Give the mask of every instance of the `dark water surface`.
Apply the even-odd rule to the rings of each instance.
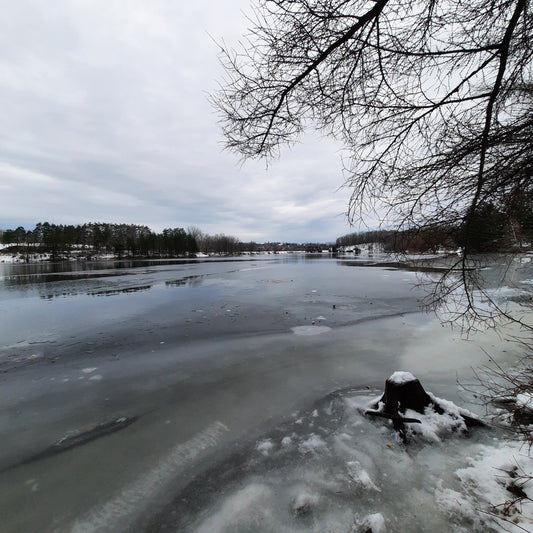
[[[433,334],[434,318],[419,311],[423,290],[415,288],[418,273],[388,265],[369,268],[352,261],[297,255],[272,255],[233,259],[12,265],[0,265],[0,511],[2,531],[132,531],[147,526],[190,482],[243,443],[252,441],[332,391],[350,387],[381,387],[387,375],[413,360],[411,346],[421,344],[417,335],[426,328],[426,338],[438,342]],[[420,367],[438,393],[454,382],[457,361],[443,366],[435,363],[433,373]],[[431,357],[431,342],[423,347]]]

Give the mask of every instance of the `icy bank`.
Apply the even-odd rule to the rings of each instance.
[[[348,390],[331,395],[305,413],[294,413],[293,420],[206,475],[211,488],[195,486],[195,497],[205,504],[193,513],[187,508],[173,507],[157,523],[182,531],[227,532],[231,531],[322,532],[327,531],[359,533],[370,531],[377,533],[400,531],[471,532],[524,531],[533,528],[533,507],[529,499],[518,499],[513,490],[518,484],[525,493],[533,492],[532,462],[525,449],[492,430],[476,429],[465,439],[466,426],[458,414],[460,409],[449,401],[445,415],[437,415],[430,409],[424,414],[417,414],[422,424],[412,424],[409,446],[403,446],[389,421],[368,419],[363,412],[380,397],[373,391]]]

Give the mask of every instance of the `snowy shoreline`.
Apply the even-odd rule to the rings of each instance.
[[[199,252],[194,254],[156,257],[150,256],[143,256],[119,255],[111,253],[86,254],[81,252],[76,254],[62,254],[54,258],[51,253],[35,253],[31,254],[19,253],[9,253],[3,252],[0,248],[0,264],[38,264],[50,262],[72,262],[87,263],[103,261],[160,261],[178,259],[195,259],[215,257],[251,256],[258,255],[273,255],[273,252],[244,252],[236,254],[207,254]],[[305,254],[305,252],[278,252],[275,254]]]
[[[186,532],[264,531],[259,524],[269,524],[268,531],[337,531],[356,533],[383,533],[396,531],[511,532],[529,531],[533,524],[533,504],[529,498],[516,498],[515,491],[520,490],[528,493],[533,490],[533,466],[531,458],[522,444],[494,429],[468,430],[458,415],[461,409],[451,402],[438,399],[447,409],[443,416],[430,410],[415,415],[422,421],[409,427],[409,443],[405,446],[387,421],[371,420],[363,413],[380,398],[379,391],[360,389],[347,389],[331,393],[307,409],[293,414],[290,420],[256,440],[242,445],[234,455],[221,459],[183,489],[149,524],[151,529],[174,528]]]

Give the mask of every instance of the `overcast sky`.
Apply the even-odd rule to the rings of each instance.
[[[73,224],[91,221],[145,224],[158,232],[165,227],[199,226],[204,232],[232,234],[245,241],[331,241],[353,229],[347,226],[345,214],[350,190],[343,188],[339,147],[333,141],[309,135],[266,169],[264,162],[248,162],[241,166],[237,156],[222,150],[223,142],[215,113],[206,98],[222,77],[217,46],[212,38],[235,44],[247,27],[248,0],[44,0],[14,0],[1,3],[0,22],[0,228],[31,227],[39,221]]]

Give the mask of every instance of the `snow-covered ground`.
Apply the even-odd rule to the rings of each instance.
[[[422,423],[409,425],[407,446],[403,444],[387,420],[369,418],[363,412],[379,398],[379,391],[351,390],[331,395],[306,413],[294,413],[292,421],[275,433],[257,441],[253,449],[248,451],[240,463],[231,462],[214,474],[213,485],[217,486],[217,495],[201,495],[210,503],[195,517],[188,518],[186,509],[173,509],[185,516],[177,524],[179,530],[204,532],[257,531],[374,532],[417,531],[450,532],[531,531],[533,527],[533,504],[528,498],[517,498],[518,492],[533,493],[533,464],[527,448],[488,429],[467,429],[460,415],[462,411],[452,403],[440,400],[446,411],[442,416],[429,409],[423,415],[413,412],[405,414],[420,419]]]
[[[21,263],[32,262],[32,263],[44,261],[49,261],[51,257],[49,253],[39,254],[29,254],[29,255],[17,253],[13,254],[2,253],[0,256],[0,263]]]
[[[50,261],[52,256],[48,253],[0,253],[0,263],[37,263],[45,261]],[[80,252],[75,252],[65,255],[63,260],[71,261],[86,260],[85,256],[80,257]],[[109,253],[101,253],[92,257],[95,260],[109,260],[118,258],[115,254]]]

